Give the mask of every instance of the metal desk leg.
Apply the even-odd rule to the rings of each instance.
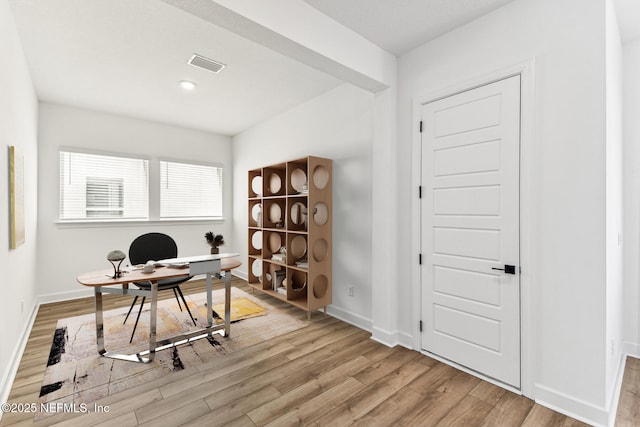
[[[225,337],[230,337],[230,312],[231,306],[230,308],[231,292],[230,288],[231,280],[231,275],[230,271],[226,271],[224,276],[225,292],[225,325],[224,329],[225,333]]]
[[[149,350],[149,354],[148,358],[150,362],[154,359],[156,350],[156,341],[157,319],[157,309],[158,287],[158,282],[156,281],[151,283],[151,298],[150,315]]]
[[[158,283],[151,282],[151,290],[130,290],[125,286],[120,289],[114,289],[107,287],[96,286],[94,289],[95,295],[96,326],[97,348],[99,354],[105,357],[136,362],[149,363],[153,361],[157,351],[210,336],[213,332],[220,333],[224,336],[230,336],[231,283],[231,275],[228,270],[224,275],[225,293],[225,312],[224,325],[214,325],[212,310],[212,293],[213,289],[212,278],[213,273],[206,273],[208,315],[207,316],[208,324],[207,328],[168,338],[157,341],[157,316],[158,294]],[[145,296],[150,297],[150,317],[149,350],[133,354],[109,353],[105,347],[103,305],[102,297],[103,293],[110,293],[126,295],[130,294],[138,296]],[[215,275],[222,279],[220,272]]]
[[[105,348],[104,341],[104,330],[103,313],[102,296],[101,287],[94,287],[95,301],[96,329],[97,345],[98,354],[103,355],[107,353]]]
[[[97,347],[98,353],[102,356],[115,359],[137,362],[148,363],[152,361],[155,354],[155,316],[152,314],[153,333],[150,337],[150,350],[149,357],[145,357],[141,354],[125,355],[127,354],[112,353],[108,352],[105,347],[104,332],[103,304],[102,299],[102,287],[98,286],[94,288],[95,300],[96,327]],[[156,284],[156,297],[151,299],[157,303],[157,283]],[[151,312],[155,314],[155,309]]]
[[[212,327],[213,323],[213,319],[212,288],[212,277],[211,273],[206,273],[206,281],[207,303],[207,327]]]
[[[221,334],[226,337],[230,336],[230,315],[231,303],[230,305],[231,295],[230,286],[231,280],[231,276],[230,272],[225,272],[224,276],[225,292],[225,303],[224,326],[224,334]],[[208,322],[208,327],[213,326],[212,303],[212,274],[207,272],[206,279],[207,292]],[[216,273],[216,277],[222,279],[221,273]]]

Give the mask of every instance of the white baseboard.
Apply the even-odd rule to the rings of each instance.
[[[568,395],[537,384],[534,386],[535,392],[535,402],[543,406],[578,420],[597,427],[607,427],[609,422],[609,412],[603,407],[597,406]]]
[[[411,350],[415,350],[419,351],[419,349],[416,349],[414,345],[415,340],[413,336],[409,334],[400,332],[396,332],[396,334],[398,341],[399,345]]]
[[[613,427],[615,424],[615,422],[622,385],[626,363],[627,353],[622,353],[618,368],[615,382],[612,391],[612,395],[610,401],[608,415],[609,415],[608,426]]]
[[[398,345],[413,350],[415,349],[413,344],[414,338],[409,334],[397,331],[388,331],[378,328],[374,326],[372,329],[372,339],[385,345],[389,347],[394,347]]]
[[[614,427],[626,364],[627,356],[635,357],[633,355],[623,351],[618,366],[615,381],[611,391],[608,407],[600,407],[538,385],[536,388],[536,403],[554,410],[586,423],[596,426],[609,427]]]
[[[247,272],[238,270],[237,269],[232,271],[232,275],[246,281],[248,281],[248,276]]]
[[[372,321],[362,316],[351,313],[333,305],[329,305],[327,309],[327,313],[333,317],[355,326],[366,331],[371,332]]]
[[[36,300],[38,306],[42,304],[46,304],[56,302],[67,301],[80,298],[93,297],[94,293],[92,289],[87,287],[88,288],[73,291],[69,291],[57,293],[46,294],[38,296]]]
[[[362,329],[371,332],[372,323],[371,319],[369,319],[342,309],[334,305],[329,305],[327,308],[327,314],[331,315],[331,316]],[[234,277],[235,276],[243,280],[248,280],[247,272],[238,269],[234,269],[232,273]]]
[[[371,331],[372,333],[372,339],[376,341],[389,347],[394,347],[399,344],[396,336],[393,332],[384,330],[380,328],[374,326]]]
[[[25,324],[19,340],[11,355],[10,364],[7,369],[2,375],[2,379],[0,389],[0,403],[4,403],[8,401],[11,389],[23,354],[38,311],[39,304],[35,301],[28,320]],[[0,410],[0,420],[1,420],[3,412]]]

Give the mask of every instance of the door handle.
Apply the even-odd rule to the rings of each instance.
[[[504,265],[504,268],[500,268],[492,267],[492,270],[496,270],[503,271],[507,274],[516,274],[515,271],[515,266],[513,265]]]

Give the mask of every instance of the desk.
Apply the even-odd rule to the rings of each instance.
[[[144,273],[140,270],[132,270],[125,273],[120,277],[112,278],[114,269],[109,269],[83,274],[77,277],[77,281],[82,285],[94,288],[95,301],[97,348],[100,355],[111,358],[130,361],[146,363],[153,361],[156,351],[209,336],[214,332],[226,336],[230,336],[230,296],[231,270],[238,267],[242,262],[233,258],[239,254],[219,254],[169,259],[156,261],[162,267],[157,267],[153,273]],[[207,309],[207,327],[199,330],[165,339],[156,343],[158,280],[163,279],[197,275],[206,273]],[[150,317],[149,350],[130,355],[108,352],[105,348],[102,297],[102,293],[145,296],[150,297]],[[225,290],[225,309],[224,324],[214,325],[212,311],[212,279],[213,275],[224,280]],[[134,282],[145,282],[151,282],[151,290],[129,289],[128,284]],[[189,268],[175,268],[170,266],[186,264]],[[121,285],[121,287],[112,287],[112,285]]]

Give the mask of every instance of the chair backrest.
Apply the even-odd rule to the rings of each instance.
[[[162,233],[152,232],[137,237],[131,244],[129,248],[129,260],[132,265],[139,264],[143,264],[150,260],[158,260],[177,257],[178,250],[175,241],[169,236]]]

